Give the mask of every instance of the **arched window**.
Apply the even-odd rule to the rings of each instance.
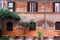
[[[56,30],[60,30],[60,22],[56,22],[55,24],[55,28]]]
[[[8,31],[12,31],[13,29],[13,23],[12,22],[8,22],[7,25],[7,29]]]
[[[29,27],[30,30],[36,30],[36,23],[34,22],[30,22]]]

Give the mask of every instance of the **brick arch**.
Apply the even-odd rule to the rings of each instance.
[[[13,23],[11,22],[7,22],[6,27],[7,25],[7,30],[10,31],[14,30],[13,29]]]
[[[60,30],[60,22],[58,21],[56,22],[55,23],[55,28],[56,30]]]

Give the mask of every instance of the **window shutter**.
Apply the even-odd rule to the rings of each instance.
[[[36,12],[38,12],[38,3],[36,1]]]
[[[27,5],[27,10],[29,13],[30,9],[30,2],[28,2]]]
[[[13,23],[12,22],[8,22],[7,25],[7,31],[12,31],[13,29]]]
[[[53,6],[52,9],[53,7],[53,12],[55,12],[55,2],[53,2]]]
[[[36,2],[31,1],[27,3],[27,10],[28,12],[38,12],[38,3]],[[31,7],[30,7],[30,4],[31,4]],[[32,8],[33,7],[33,8]],[[33,10],[32,10],[33,9]]]
[[[8,2],[8,9],[11,10],[9,9],[13,10],[14,13],[15,11],[15,2]],[[12,7],[9,7],[9,3],[12,3]]]
[[[15,13],[15,2],[13,2],[13,10]]]

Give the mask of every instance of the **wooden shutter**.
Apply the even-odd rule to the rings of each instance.
[[[38,12],[38,3],[36,2],[30,1],[32,2],[28,2],[27,5],[27,11],[30,12],[30,3],[36,3],[36,12]]]
[[[15,2],[13,2],[13,10],[15,13]]]
[[[53,7],[52,5],[53,11],[54,13],[55,11],[55,2],[53,2]]]
[[[38,12],[38,3],[36,1],[36,12]]]
[[[27,2],[27,12],[31,11],[30,10],[30,2]]]

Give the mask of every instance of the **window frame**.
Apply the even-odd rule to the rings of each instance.
[[[29,24],[29,30],[31,31],[36,30],[36,22],[31,21]]]
[[[34,2],[34,1],[27,2],[27,12],[38,12],[38,2]],[[30,11],[30,4],[35,3],[36,6],[35,6],[36,8],[35,8],[35,11],[34,11],[34,8],[33,8],[33,11],[32,10]],[[34,7],[34,6],[33,7]]]
[[[13,23],[12,22],[7,22],[6,25],[7,26],[7,31],[13,31]],[[8,27],[9,23],[12,27],[10,28],[10,27]],[[8,28],[10,28],[9,30]],[[11,23],[11,24],[10,23]],[[8,25],[7,24],[8,24]],[[11,29],[12,28],[12,29]],[[11,29],[11,30],[10,29]]]
[[[59,3],[60,5],[60,2],[53,2],[53,12],[58,12],[56,11],[55,10],[55,3]],[[60,9],[59,10],[60,12]]]
[[[12,9],[14,13],[15,11],[15,2],[8,2],[8,6],[7,7],[8,9]],[[13,7],[9,7],[9,3],[13,3]]]

